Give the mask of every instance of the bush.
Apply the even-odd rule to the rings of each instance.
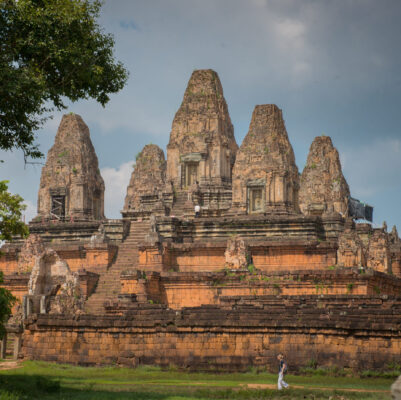
[[[252,263],[247,266],[248,271],[252,274],[255,273],[255,269],[256,269],[254,265],[254,263],[253,265]]]

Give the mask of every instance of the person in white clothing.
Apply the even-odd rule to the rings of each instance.
[[[284,380],[284,375],[287,371],[287,365],[284,359],[284,355],[280,353],[281,354],[278,354],[277,358],[279,362],[279,366],[278,385],[278,390],[282,390],[284,388],[289,388],[289,386]]]
[[[199,205],[197,204],[196,204],[194,209],[195,213],[195,218],[198,218],[200,215],[200,211],[201,209]]]

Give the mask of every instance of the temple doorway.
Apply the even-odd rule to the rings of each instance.
[[[263,201],[263,188],[259,187],[255,188],[250,188],[248,192],[249,200],[248,198],[249,210],[250,213],[254,213],[263,212],[264,208]]]
[[[51,197],[52,204],[51,202],[51,217],[53,217],[57,219],[63,219],[65,216],[65,196],[61,195],[55,195]]]
[[[198,163],[190,162],[192,163],[186,163],[185,166],[185,177],[186,175],[185,185],[186,187],[190,187],[198,181]]]

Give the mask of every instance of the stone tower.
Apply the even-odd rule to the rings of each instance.
[[[298,211],[298,193],[299,185],[298,172],[292,147],[289,141],[281,111],[275,104],[255,106],[249,130],[238,152],[233,171],[233,210],[244,213],[261,213],[266,212],[285,213]]]
[[[160,207],[162,200],[162,192],[165,186],[166,164],[163,150],[156,145],[150,144],[145,146],[137,157],[136,162],[127,190],[123,212],[123,215],[147,213],[154,211],[156,207]]]
[[[37,207],[38,211],[38,217],[45,220],[49,219],[83,221],[104,219],[104,182],[100,174],[97,157],[90,138],[90,132],[80,115],[70,113],[63,116],[57,132],[54,144],[48,153],[46,163],[42,169]]]
[[[299,197],[300,209],[305,214],[315,214],[320,215],[325,212],[335,212],[346,216],[348,207],[348,198],[350,194],[348,185],[343,175],[340,161],[338,151],[333,145],[330,137],[326,136],[320,136],[315,138],[311,145],[306,164],[301,176]]]
[[[188,188],[197,181],[201,187],[209,184],[216,185],[231,185],[231,170],[234,163],[236,152],[238,148],[234,136],[233,126],[231,122],[221,83],[216,72],[212,70],[196,70],[192,74],[187,86],[182,103],[173,120],[169,143],[167,147],[167,180],[172,183],[177,190]]]

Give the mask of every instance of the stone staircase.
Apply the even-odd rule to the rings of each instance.
[[[193,207],[192,202],[190,207],[189,209],[188,198],[188,193],[185,191],[180,191],[176,194],[175,198],[171,213],[171,215],[178,216],[183,216],[189,213],[193,212]]]
[[[129,233],[126,239],[119,247],[116,259],[106,272],[100,276],[95,293],[92,294],[86,303],[86,312],[90,314],[104,314],[104,304],[106,301],[116,299],[121,292],[120,279],[120,274],[125,270],[129,268],[134,268],[138,263],[138,246],[144,242],[146,236],[149,232],[150,228],[150,221],[132,221],[131,224]]]

